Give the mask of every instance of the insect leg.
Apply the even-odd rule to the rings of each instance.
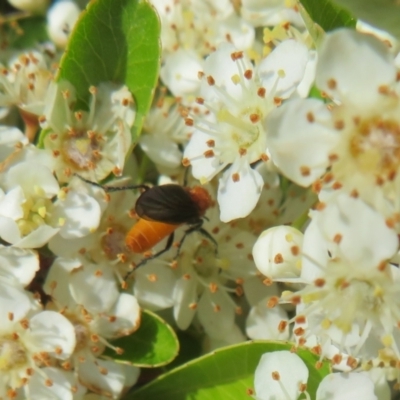
[[[146,190],[150,189],[150,187],[146,185],[143,184],[139,185],[131,185],[116,187],[112,186],[102,185],[98,183],[84,178],[78,174],[73,174],[83,181],[94,186],[101,188],[106,192],[111,192],[128,190],[137,189],[142,189]]]
[[[128,272],[126,276],[124,278],[125,282],[128,279],[132,272],[143,266],[149,261],[158,257],[169,250],[171,247],[173,243],[174,237],[174,232],[173,232],[169,235],[165,248],[152,255],[148,257],[143,258],[135,267],[132,271]]]
[[[201,234],[212,242],[215,248],[215,255],[218,255],[218,245],[216,241],[212,235],[206,230],[200,226],[197,230]]]
[[[215,248],[215,255],[219,254],[218,253],[218,246],[216,241],[212,235],[206,230],[202,227],[204,221],[200,219],[200,221],[186,230],[181,240],[178,245],[177,251],[175,256],[174,259],[177,259],[180,253],[183,244],[188,235],[192,233],[197,231],[212,242]]]

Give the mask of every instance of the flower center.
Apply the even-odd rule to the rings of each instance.
[[[218,276],[221,267],[220,264],[220,260],[217,256],[216,252],[215,245],[209,241],[204,239],[200,241],[193,254],[193,266],[199,277],[207,279]]]
[[[72,321],[74,326],[76,339],[76,343],[75,352],[77,352],[82,349],[86,348],[88,345],[90,334],[88,327],[81,322],[79,321]]]
[[[19,228],[21,235],[25,236],[35,230],[40,226],[46,224],[45,219],[47,214],[47,210],[51,207],[51,200],[39,196],[44,196],[45,194],[42,188],[38,187],[35,187],[35,190],[38,196],[39,197],[29,197],[22,205],[23,217],[16,222]]]
[[[372,172],[383,179],[393,179],[393,176],[400,166],[400,127],[397,121],[391,120],[384,120],[378,117],[374,117],[361,123],[350,142],[350,151],[352,155],[361,169],[366,172]]]
[[[113,225],[112,227],[108,227],[106,233],[101,240],[101,246],[104,253],[108,259],[113,260],[117,258],[119,254],[126,253],[127,249],[125,243],[125,237],[127,232],[128,231],[121,226],[117,225]]]
[[[10,338],[2,338],[0,341],[0,371],[6,371],[19,368],[27,364],[27,357],[25,348],[17,341]]]
[[[260,128],[256,122],[252,123],[250,120],[252,117],[255,120],[260,120],[261,111],[257,110],[252,110],[246,109],[241,112],[240,116],[235,116],[228,111],[228,110],[224,108],[219,111],[217,116],[219,122],[225,123],[230,125],[228,129],[230,130],[232,140],[237,143],[238,147],[247,149],[254,143],[256,142],[259,137],[260,133]]]
[[[97,137],[93,133],[89,134],[89,132],[83,131],[68,133],[68,137],[63,142],[62,154],[63,154],[65,161],[71,163],[75,168],[83,170],[92,169],[97,164],[101,157],[100,153],[101,149],[100,143]]]

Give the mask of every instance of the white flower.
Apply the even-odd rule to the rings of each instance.
[[[192,165],[193,175],[203,183],[210,181],[213,177],[223,170],[218,191],[218,200],[221,210],[221,220],[225,222],[247,216],[254,208],[260,196],[263,185],[263,180],[259,172],[250,166],[258,160],[268,161],[268,133],[261,121],[268,119],[268,114],[285,98],[289,97],[303,78],[308,59],[308,50],[306,46],[293,40],[289,40],[282,43],[254,69],[250,62],[242,52],[235,51],[234,46],[226,44],[210,55],[206,60],[202,80],[201,96],[197,101],[211,111],[204,117],[191,116],[185,120],[188,125],[194,125],[194,131],[190,141],[184,152],[184,165]]]
[[[9,68],[4,67],[0,64],[1,73],[0,74],[0,106],[6,106],[15,105],[19,107],[21,111],[37,116],[41,114],[45,106],[45,96],[51,81],[53,78],[54,68],[51,64],[54,60],[54,56],[50,51],[46,50],[40,51],[36,50],[32,50],[28,52],[21,53],[11,59],[9,63]]]
[[[244,294],[258,300],[267,296],[268,290],[266,286],[259,282],[259,286],[247,282],[253,279],[258,280],[251,255],[251,247],[255,240],[254,236],[247,232],[221,224],[217,215],[218,211],[215,206],[210,208],[207,214],[209,221],[205,221],[203,226],[206,231],[210,233],[216,242],[217,246],[199,232],[195,232],[187,236],[176,261],[170,259],[176,255],[176,248],[172,250],[159,258],[151,261],[143,268],[135,271],[134,292],[141,304],[154,310],[158,310],[173,307],[173,316],[179,328],[183,330],[188,328],[195,317],[200,322],[209,338],[209,346],[232,343],[245,338],[235,323],[235,315],[242,312],[241,307],[236,304],[232,295],[242,296]],[[182,236],[183,229],[178,229],[176,233],[177,243]],[[157,249],[162,249],[164,244],[162,242]]]
[[[159,170],[165,174],[165,169],[175,169],[181,165],[182,153],[179,148],[179,144],[186,143],[189,137],[189,129],[184,123],[179,107],[173,99],[169,98],[163,98],[151,109],[145,121],[143,128],[143,133],[140,137],[139,144],[142,149],[157,166]]]
[[[71,355],[76,343],[73,326],[65,317],[55,311],[40,311],[39,306],[32,301],[32,297],[29,293],[8,284],[5,286],[2,282],[0,294],[1,309],[0,316],[0,363],[1,367],[0,382],[0,397],[14,396],[19,388],[29,394],[28,390],[35,388],[38,392],[45,389],[41,385],[51,386],[54,378],[56,386],[61,380],[52,373],[41,368],[57,359],[64,360]],[[45,378],[41,380],[35,379],[30,382],[35,374]],[[56,391],[61,390],[58,386]],[[73,388],[70,387],[72,393]]]
[[[91,98],[88,111],[72,111],[71,106],[76,100],[74,88],[66,81],[52,85],[46,98],[47,106],[43,115],[40,119],[42,128],[46,129],[46,135],[44,139],[44,147],[51,150],[56,163],[55,170],[59,182],[68,182],[74,172],[86,178],[96,181],[102,180],[112,172],[119,176],[123,169],[126,155],[131,145],[131,136],[130,129],[134,123],[135,113],[132,95],[125,86],[116,86],[110,83],[102,83],[96,88],[90,87]]]
[[[273,113],[265,124],[270,133],[270,149],[273,160],[283,173],[300,185],[307,186],[314,182],[330,168],[316,188],[326,186],[342,190],[362,198],[395,223],[400,209],[398,198],[400,179],[399,168],[400,162],[399,153],[400,106],[396,67],[388,48],[374,37],[349,30],[341,29],[327,35],[319,50],[319,59],[316,76],[316,84],[337,104],[327,107],[325,103],[316,99],[298,100],[289,101]]]
[[[276,278],[289,278],[293,277],[297,278],[300,274],[301,270],[301,251],[303,239],[302,233],[295,229],[289,226],[276,226],[263,232],[257,240],[253,248],[253,256],[257,267],[263,275],[273,279]]]
[[[25,248],[40,247],[47,243],[49,239],[58,232],[58,228],[54,228],[46,222],[46,213],[52,206],[51,199],[59,192],[59,186],[50,169],[43,165],[28,161],[24,161],[13,166],[6,172],[1,175],[1,186],[6,192],[0,191],[0,235],[2,239],[16,246]]]
[[[131,190],[121,191],[105,194],[102,189],[85,183],[76,177],[71,183],[79,195],[91,199],[88,205],[95,200],[97,204],[92,211],[89,207],[85,214],[76,213],[77,217],[70,220],[65,219],[65,224],[71,223],[72,225],[84,227],[86,222],[91,231],[84,237],[70,234],[66,235],[61,232],[50,240],[49,247],[54,254],[66,258],[79,259],[83,262],[93,262],[99,264],[106,264],[108,269],[113,271],[122,285],[124,278],[143,257],[128,250],[125,243],[125,239],[127,234],[137,221],[137,217],[134,212],[134,208],[138,195]],[[101,220],[94,219],[101,215]],[[119,182],[116,186],[123,184]]]
[[[235,14],[234,8],[230,0],[226,0],[215,2],[208,0],[185,0],[178,2],[170,0],[151,0],[160,16],[162,28],[161,38],[164,56],[166,60],[169,55],[178,49],[187,49],[195,51],[201,57],[205,56],[215,49],[217,45],[229,39],[234,45],[243,49],[251,47],[253,43],[255,34],[254,29],[251,25]]]
[[[362,357],[366,360],[375,359],[385,349],[397,354],[398,321],[399,309],[399,275],[397,269],[387,262],[397,252],[398,240],[396,232],[387,226],[382,216],[361,201],[343,194],[336,197],[321,210],[313,212],[312,220],[305,233],[302,250],[302,268],[299,282],[303,282],[307,285],[297,292],[284,294],[283,298],[296,304],[301,303],[304,307],[295,319],[301,323],[296,335],[305,338],[314,334],[324,343],[326,337],[339,348],[345,347],[351,357]],[[301,326],[302,320],[308,324]]]
[[[63,313],[73,324],[77,344],[71,357],[64,365],[64,367],[73,368],[78,375],[81,383],[93,391],[113,397],[119,396],[123,390],[135,383],[139,374],[139,369],[133,366],[120,364],[113,361],[107,361],[100,358],[106,346],[112,347],[107,340],[113,339],[133,333],[140,326],[140,311],[137,301],[134,296],[126,293],[119,293],[113,273],[106,265],[82,264],[77,260],[68,260],[58,258],[53,264],[47,277],[44,289],[55,300],[54,304],[63,309]]]
[[[288,351],[276,351],[262,355],[261,359],[256,369],[254,378],[255,396],[256,400],[297,400],[301,393],[305,392],[309,373],[306,366],[300,357],[295,354]]]
[[[77,3],[72,0],[59,0],[50,7],[47,13],[47,30],[50,38],[59,48],[65,48],[69,38],[69,36],[78,18],[81,11]]]
[[[72,186],[61,189],[50,168],[46,167],[47,159],[46,151],[35,149],[37,161],[44,162],[36,162],[35,157],[26,156],[27,161],[17,162],[0,176],[0,187],[6,191],[0,190],[0,236],[7,242],[19,247],[30,248],[40,247],[47,243],[56,233],[65,238],[77,238],[87,235],[97,228],[100,219],[101,211],[99,203],[95,198]],[[39,159],[42,154],[43,160]]]

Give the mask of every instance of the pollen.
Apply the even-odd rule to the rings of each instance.
[[[215,81],[213,77],[212,76],[208,76],[207,79],[207,83],[211,86],[215,85]]]
[[[240,180],[240,174],[238,173],[234,173],[233,175],[232,173],[232,178],[233,182],[239,182]]]
[[[262,87],[257,90],[257,95],[262,98],[265,98],[266,93],[266,89]]]
[[[345,124],[343,120],[338,120],[334,122],[334,125],[335,129],[339,130],[343,130],[345,126]]]
[[[327,83],[328,88],[332,90],[336,89],[337,85],[336,79],[335,81],[332,77],[331,79],[328,80]]]
[[[206,143],[208,147],[215,147],[215,140],[211,139],[206,142]]]
[[[300,168],[300,172],[302,176],[309,176],[311,174],[311,170],[310,167],[306,166],[301,166]]]
[[[273,380],[278,381],[280,380],[280,375],[278,371],[273,371],[271,374]]]
[[[313,123],[315,121],[315,117],[313,113],[312,112],[308,112],[306,115],[307,121],[311,123]]]
[[[260,115],[258,114],[250,114],[249,118],[252,123],[254,124],[260,121]]]
[[[244,77],[249,80],[251,79],[253,75],[253,71],[251,70],[246,70],[244,73]]]

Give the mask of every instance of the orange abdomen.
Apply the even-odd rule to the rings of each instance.
[[[168,236],[174,231],[176,230],[179,225],[170,224],[154,221],[150,221],[142,219],[139,219],[137,223],[133,226],[127,234],[125,241],[128,248],[133,252],[138,253],[142,253],[151,249],[152,248],[163,239]]]

